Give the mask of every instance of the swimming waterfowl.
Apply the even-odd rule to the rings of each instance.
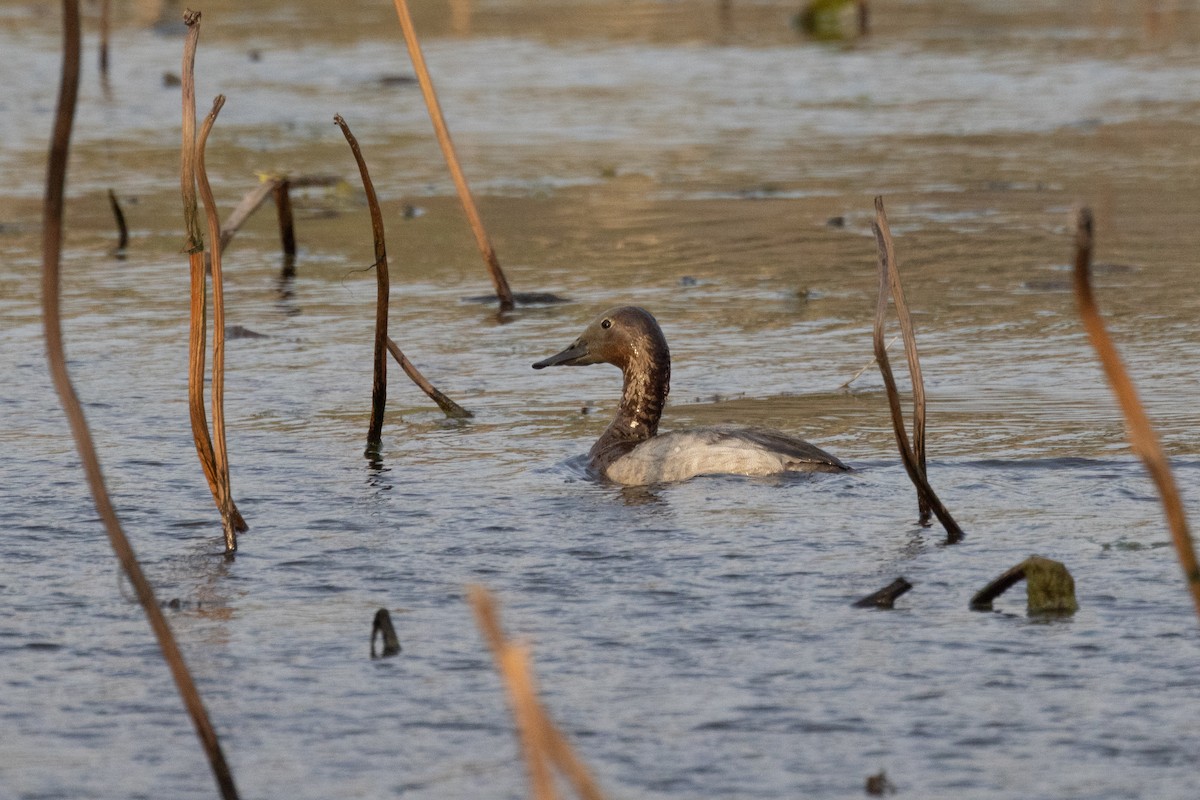
[[[667,342],[655,318],[641,307],[626,306],[609,309],[591,323],[571,345],[559,353],[532,365],[534,369],[556,366],[580,366],[609,362],[623,371],[624,389],[616,417],[589,451],[590,469],[618,484],[635,485],[680,481],[704,474],[768,475],[786,472],[841,472],[850,469],[838,459],[807,442],[775,430],[755,426],[717,425],[658,434],[658,426],[669,390],[670,358]]]

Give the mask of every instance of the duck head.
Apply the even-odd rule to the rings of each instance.
[[[578,366],[605,363],[616,365],[626,373],[633,364],[647,371],[658,365],[669,365],[669,352],[665,338],[656,320],[648,311],[636,306],[623,306],[607,310],[588,325],[582,334],[566,349],[532,365],[535,370],[553,366]]]

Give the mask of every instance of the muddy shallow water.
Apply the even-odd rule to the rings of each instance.
[[[468,582],[497,591],[508,629],[530,640],[545,701],[612,797],[850,797],[882,768],[903,796],[933,798],[1195,798],[1200,661],[1197,627],[1150,483],[1124,443],[1122,425],[1077,320],[1068,285],[1068,209],[1083,201],[1097,210],[1099,299],[1169,451],[1192,514],[1200,469],[1195,221],[1200,213],[1200,21],[1192,4],[1032,2],[875,2],[873,36],[848,46],[808,43],[788,27],[792,5],[767,2],[462,2],[413,8],[450,126],[514,289],[558,292],[574,302],[497,317],[492,307],[462,301],[489,288],[421,105],[390,3],[303,3],[209,3],[197,63],[201,111],[218,91],[229,97],[209,144],[209,172],[225,212],[267,171],[341,176],[345,186],[297,193],[298,274],[284,280],[269,209],[250,220],[224,258],[229,322],[265,335],[228,342],[227,408],[234,491],[251,527],[234,562],[219,557],[220,526],[192,448],[186,408],[186,283],[177,182],[178,94],[162,77],[179,69],[178,8],[169,3],[117,4],[109,85],[97,77],[92,24],[69,179],[64,279],[67,350],[120,514],[181,640],[245,797],[525,797],[524,778],[501,687],[462,597]],[[94,513],[43,362],[37,290],[44,153],[57,87],[59,21],[48,4],[2,0],[0,17],[0,471],[0,520],[6,544],[0,576],[0,795],[27,798],[213,797],[211,779],[140,610],[131,600]],[[565,346],[598,310],[628,301],[649,307],[664,325],[675,359],[665,428],[740,419],[801,433],[859,468],[854,475],[766,479],[714,478],[634,491],[589,481],[575,465],[613,413],[620,377],[611,367],[530,371],[529,364]],[[957,547],[915,523],[915,497],[897,457],[877,371],[838,388],[868,362],[876,280],[871,197],[885,194],[930,393],[930,479],[968,534]],[[366,206],[334,112],[358,134],[385,207],[393,281],[391,334],[429,377],[477,416],[451,424],[393,367],[382,465],[364,460],[374,284]],[[1075,575],[1081,609],[1072,619],[1027,619],[1019,588],[988,615],[966,609],[974,590],[1032,552],[1064,561]],[[405,652],[384,662],[367,658],[371,615],[392,608]],[[891,613],[851,609],[849,603],[904,574],[916,586]],[[125,260],[115,260],[106,189],[122,198],[133,239]]]

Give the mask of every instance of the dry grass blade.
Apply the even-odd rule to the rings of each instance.
[[[884,327],[892,282],[890,276],[892,264],[889,259],[890,235],[878,225],[873,225],[879,252],[879,293],[876,312],[873,338],[875,354],[885,386],[895,435],[903,464],[918,493],[941,522],[947,533],[947,543],[953,544],[962,540],[964,534],[929,484],[923,470],[919,467],[905,428],[899,395],[890,365],[884,340]]]
[[[217,482],[217,501],[221,512],[227,554],[237,550],[236,535],[248,527],[238,511],[232,496],[224,414],[225,340],[225,324],[222,263],[219,247],[214,247],[210,255],[213,289],[213,316],[214,322],[212,384],[212,411],[214,450],[214,465]],[[196,146],[196,177],[208,225],[209,241],[215,243],[220,239],[220,225],[213,193],[206,173],[205,156],[207,138],[224,103],[224,95],[218,95],[202,126]]]
[[[1136,390],[1108,333],[1094,297],[1090,283],[1090,274],[1093,246],[1093,219],[1090,209],[1082,208],[1076,211],[1076,241],[1073,279],[1075,292],[1083,324],[1126,420],[1127,435],[1132,449],[1143,461],[1160,494],[1175,548],[1198,615],[1200,615],[1200,571],[1180,495],[1165,454],[1141,403]]]
[[[923,475],[927,475],[926,460],[926,402],[923,379],[916,344],[915,331],[900,279],[897,259],[881,195],[875,199],[876,223],[882,234],[882,245],[888,265],[888,279],[894,305],[905,345],[905,352],[911,377],[913,400],[913,432],[912,449],[918,467]],[[930,517],[930,509],[924,498],[919,496],[919,516],[921,524],[926,524]]]
[[[500,625],[495,602],[487,590],[479,586],[471,586],[467,592],[478,626],[493,653],[497,668],[505,682],[520,734],[529,772],[533,794],[538,799],[556,797],[554,782],[548,766],[553,763],[571,784],[577,795],[585,800],[603,800],[603,796],[588,770],[538,701],[526,648],[515,645],[507,640]]]
[[[131,545],[124,533],[106,489],[97,453],[78,397],[71,382],[66,363],[59,304],[61,247],[65,182],[69,145],[79,82],[80,26],[78,0],[63,0],[64,35],[62,79],[49,157],[43,215],[43,314],[49,369],[72,431],[98,514],[104,524],[112,547],[138,598],[207,755],[221,795],[226,800],[237,800],[238,793],[214,728],[151,586],[141,569]]]
[[[343,118],[335,114],[334,121],[341,129],[351,149],[359,169],[369,208],[372,224],[377,284],[376,322],[374,346],[374,369],[371,417],[369,427],[366,455],[370,457],[378,454],[381,448],[381,436],[386,400],[386,373],[388,305],[390,289],[385,238],[382,215],[368,170],[357,141]]]
[[[513,294],[501,268],[494,248],[488,236],[461,167],[421,50],[406,0],[394,0],[394,4],[410,57],[438,140],[477,244],[489,273],[502,311],[511,310],[514,306]]]
[[[435,402],[447,417],[460,419],[473,417],[473,413],[459,405],[442,392],[432,385],[406,356],[394,341],[389,336],[386,340],[387,348],[407,376],[431,399]]]

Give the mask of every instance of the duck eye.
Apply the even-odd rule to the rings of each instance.
[[[601,323],[601,327],[604,329],[608,329],[611,327],[612,323],[610,319],[604,319]]]

